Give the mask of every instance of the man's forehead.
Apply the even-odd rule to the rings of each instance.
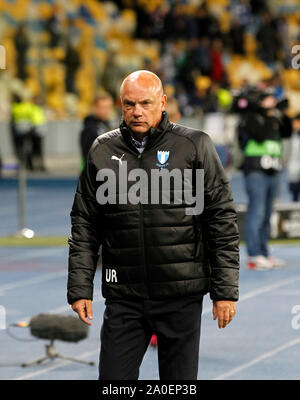
[[[154,76],[149,76],[140,76],[133,78],[128,77],[128,78],[124,80],[123,85],[122,83],[120,94],[122,98],[130,96],[147,97],[152,96],[156,96],[160,91],[163,95],[162,84],[158,78],[154,79]]]
[[[136,102],[137,100],[138,102],[149,99],[153,100],[157,97],[159,90],[154,88],[148,88],[129,86],[124,86],[124,87],[121,93],[121,96],[123,100],[128,100]]]

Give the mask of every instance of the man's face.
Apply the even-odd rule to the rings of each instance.
[[[298,131],[300,131],[300,119],[298,118],[296,119],[294,119],[293,122],[293,130]]]
[[[105,121],[109,119],[112,112],[113,104],[112,100],[110,98],[106,98],[104,99],[98,100],[96,104],[94,106],[94,112],[95,116],[104,121]]]
[[[122,110],[123,117],[126,124],[134,133],[146,133],[152,127],[156,128],[161,121],[162,113],[165,109],[166,97],[158,86],[149,82],[144,83],[142,82],[133,81],[125,83],[121,94]]]
[[[264,98],[261,103],[261,106],[266,109],[271,109],[275,108],[276,104],[276,100],[274,96],[270,95]]]

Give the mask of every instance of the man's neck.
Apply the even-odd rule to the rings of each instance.
[[[143,133],[137,132],[132,132],[131,130],[131,134],[134,139],[140,142],[142,142],[142,141],[144,138],[145,137],[149,135],[149,131]]]

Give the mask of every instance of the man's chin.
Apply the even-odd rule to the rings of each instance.
[[[130,128],[132,132],[137,133],[144,133],[148,132],[149,128],[148,125],[137,125],[134,124],[130,125]]]

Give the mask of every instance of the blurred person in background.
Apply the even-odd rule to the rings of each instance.
[[[45,165],[44,158],[43,143],[46,132],[46,118],[44,110],[40,96],[36,96],[33,101],[31,109],[32,131],[32,144],[33,162],[33,166],[34,170],[44,171],[46,170]]]
[[[23,100],[19,95],[15,95],[11,107],[11,118],[10,125],[13,144],[15,151],[15,153],[19,161],[23,161],[28,169],[32,171],[35,170],[44,171],[45,169],[43,155],[43,138],[45,134],[46,122],[45,114],[39,98],[37,96],[33,101],[27,100]]]
[[[287,168],[287,176],[289,187],[291,193],[292,199],[295,202],[300,200],[300,114],[297,114],[294,118],[292,123],[292,127],[293,131],[290,139],[288,155]]]
[[[53,48],[58,47],[63,36],[61,18],[61,10],[59,5],[55,4],[54,3],[51,15],[45,21],[45,31],[49,33],[50,35],[50,40],[49,44],[50,48]]]
[[[173,98],[169,98],[167,103],[166,106],[166,111],[168,115],[170,121],[175,123],[179,121],[181,117],[181,114],[179,108],[178,102],[176,98],[172,97]]]
[[[98,81],[99,86],[103,87],[105,91],[109,93],[112,97],[115,102],[118,98],[118,87],[119,83],[122,79],[124,74],[123,69],[118,63],[117,57],[118,55],[115,50],[109,50],[107,53],[107,58],[103,72],[102,76],[99,82]]]
[[[256,35],[257,40],[259,45],[259,55],[262,60],[268,64],[271,65],[278,60],[279,51],[281,50],[282,46],[282,41],[278,27],[278,20],[271,15],[270,12],[267,11],[262,14],[262,21],[259,29]]]
[[[21,79],[21,80],[25,80],[27,76],[27,70],[26,72],[27,64],[27,54],[29,47],[29,41],[25,23],[24,22],[19,25],[19,26],[16,32],[14,39],[15,48],[16,52],[17,77]]]
[[[65,80],[66,90],[68,93],[72,93],[76,94],[77,92],[76,86],[75,84],[76,82],[75,77],[76,79],[76,74],[81,64],[80,56],[78,51],[72,40],[68,40],[66,46],[66,50],[65,57],[63,60],[63,65],[64,63],[66,69],[65,74]]]
[[[82,167],[83,169],[89,151],[95,139],[100,135],[110,130],[111,128],[111,124],[110,120],[113,110],[114,103],[112,97],[109,93],[105,92],[101,92],[95,97],[91,114],[86,117],[83,122],[83,128],[80,134],[80,144],[82,159]]]
[[[209,11],[209,9],[206,1],[203,1],[201,5],[198,8],[195,15],[197,23],[198,29],[198,37],[200,38],[207,37],[212,39],[218,37],[221,35],[218,21]]]
[[[248,209],[246,219],[246,241],[248,256],[248,262],[247,266],[249,269],[264,270],[268,270],[284,266],[285,262],[270,256],[268,247],[268,243],[270,228],[270,219],[273,209],[273,204],[277,193],[279,181],[279,174],[282,168],[282,149],[281,138],[286,135],[286,125],[282,117],[282,113],[278,110],[276,100],[272,93],[260,93],[257,101],[258,107],[255,109],[250,107],[248,112],[243,114],[239,128],[240,134],[243,138],[242,147],[244,151],[244,164],[243,166],[246,190],[248,197]]]
[[[225,69],[223,63],[223,45],[221,40],[219,39],[214,39],[212,43],[210,52],[211,66],[212,66],[210,76],[213,82],[223,83],[225,80]]]
[[[234,54],[239,54],[243,55],[245,53],[244,44],[245,46],[244,36],[245,32],[245,28],[240,22],[238,19],[234,18],[232,22],[230,30],[228,34],[228,38],[229,44],[231,49]]]
[[[16,156],[20,163],[22,161],[28,170],[33,170],[33,156],[32,133],[32,104],[30,101],[24,100],[18,95],[14,95],[11,107],[11,112],[10,127],[13,145]]]

